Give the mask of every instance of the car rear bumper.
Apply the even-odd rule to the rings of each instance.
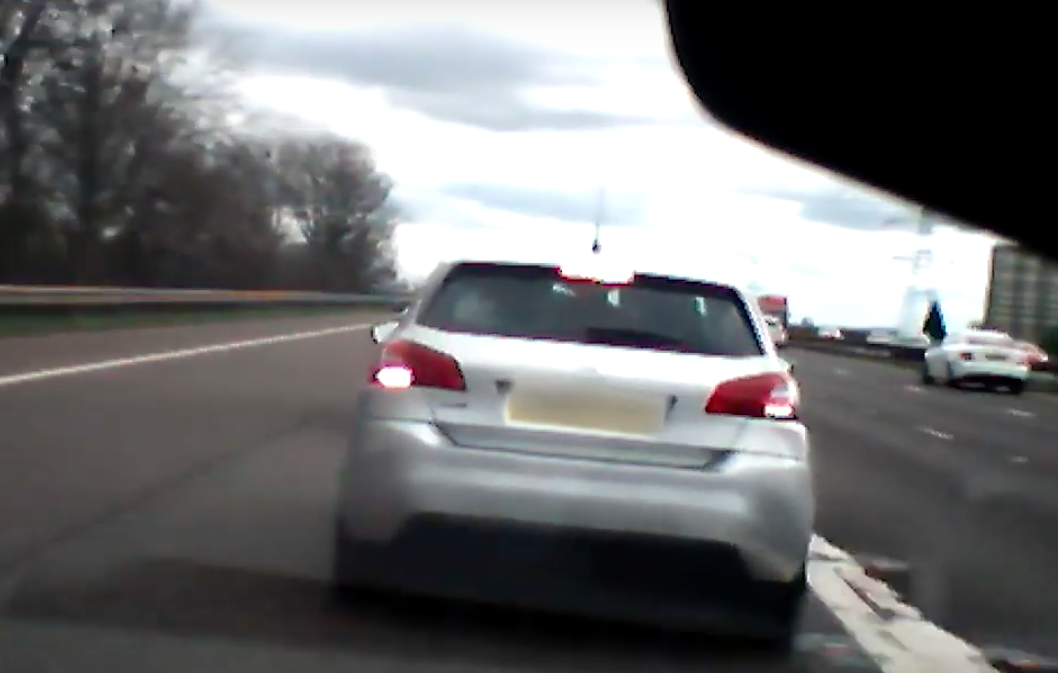
[[[812,533],[815,514],[810,464],[796,459],[735,453],[712,471],[619,464],[460,447],[451,443],[434,425],[422,422],[371,419],[356,424],[341,477],[339,520],[345,534],[358,541],[393,546],[411,537],[446,544],[445,537],[428,535],[428,529],[451,528],[454,521],[470,530],[550,530],[591,539],[612,538],[663,540],[736,554],[750,575],[760,580],[788,581],[803,569]]]
[[[989,380],[1024,381],[1028,379],[1031,369],[1025,365],[1021,365],[1004,362],[972,361],[961,361],[953,362],[952,371],[954,378],[966,380],[972,379],[985,381]]]

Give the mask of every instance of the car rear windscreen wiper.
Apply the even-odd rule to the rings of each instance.
[[[650,331],[633,329],[590,326],[584,329],[584,341],[588,343],[623,347],[640,348],[700,354],[701,350],[690,345],[680,339]]]

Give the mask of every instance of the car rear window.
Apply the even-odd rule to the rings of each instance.
[[[416,322],[441,331],[595,344],[619,347],[737,357],[759,356],[764,352],[741,296],[731,287],[656,276],[638,275],[627,285],[609,286],[562,278],[556,269],[538,266],[466,264],[455,267],[424,307]]]

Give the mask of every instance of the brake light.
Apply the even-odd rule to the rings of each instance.
[[[971,353],[967,352],[961,352],[959,355],[960,360],[965,361],[971,361],[973,360],[973,356]]]
[[[790,376],[779,373],[768,373],[760,375],[726,381],[717,386],[710,397],[704,409],[706,413],[781,420],[793,420],[797,418],[797,408],[799,404],[799,391],[796,383]]]
[[[372,371],[371,383],[386,389],[406,389],[412,387],[423,387],[459,391],[465,390],[465,382],[459,363],[451,356],[411,341],[399,340],[386,345],[383,349],[379,363]]]
[[[625,285],[630,284],[634,281],[635,273],[627,267],[609,263],[594,258],[590,260],[583,260],[563,265],[558,270],[560,277],[569,280],[595,283],[605,285]]]

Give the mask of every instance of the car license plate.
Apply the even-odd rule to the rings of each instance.
[[[1006,354],[999,352],[993,352],[986,355],[986,359],[990,361],[1006,361],[1007,359]]]
[[[651,435],[659,431],[663,423],[665,409],[663,400],[636,395],[602,394],[596,392],[588,394],[563,394],[552,391],[515,389],[508,399],[506,410],[507,421],[512,424],[572,428],[618,434],[639,435]]]

